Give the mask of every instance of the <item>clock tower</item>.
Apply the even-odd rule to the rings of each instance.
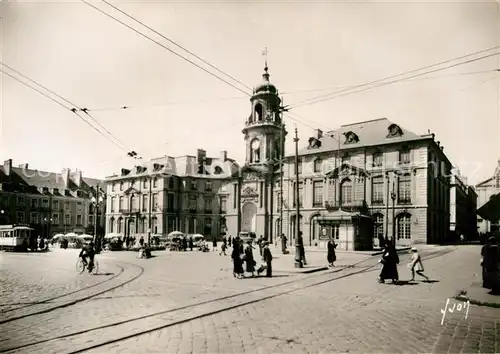
[[[240,220],[239,231],[256,233],[257,238],[261,235],[272,242],[273,238],[273,224],[277,221],[272,211],[278,209],[272,204],[277,201],[273,198],[275,181],[280,176],[276,173],[279,166],[279,161],[283,158],[284,144],[286,133],[281,117],[280,109],[281,103],[277,88],[269,80],[267,61],[261,83],[254,88],[252,97],[250,99],[251,109],[250,114],[246,121],[243,131],[246,150],[245,164],[242,170],[239,192],[240,196],[239,210]]]

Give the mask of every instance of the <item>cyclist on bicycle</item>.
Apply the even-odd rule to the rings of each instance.
[[[81,251],[79,255],[82,259],[84,263],[84,267],[88,266],[89,273],[90,272],[91,272],[94,265],[94,262],[95,250],[93,241],[90,241],[88,244],[83,246]],[[89,258],[89,262],[87,262],[87,257]]]

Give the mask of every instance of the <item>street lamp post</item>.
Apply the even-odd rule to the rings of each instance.
[[[295,203],[296,207],[295,228],[295,268],[303,268],[302,257],[302,248],[303,246],[300,241],[300,214],[299,177],[299,171],[298,166],[299,162],[298,149],[298,141],[299,141],[297,128],[295,128],[295,136],[294,140],[295,144],[295,177],[296,182],[295,189]]]
[[[92,197],[91,202],[94,207],[94,239],[93,241],[95,245],[97,241],[97,233],[99,214],[99,208],[103,201],[103,197],[99,195],[99,190],[97,193],[97,198],[94,196]]]
[[[395,182],[393,179],[392,186],[391,196],[392,202],[392,240],[393,246],[396,246],[396,237],[395,233],[396,228],[395,211],[395,201],[396,197],[395,188]]]
[[[385,242],[389,241],[388,240],[388,236],[389,208],[389,199],[390,193],[389,180],[390,180],[389,176],[389,172],[386,172],[386,178],[387,182],[386,187],[386,196],[387,194],[386,200],[386,204],[385,223]],[[381,248],[384,248],[384,246],[382,243]]]

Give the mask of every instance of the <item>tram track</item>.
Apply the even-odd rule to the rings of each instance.
[[[70,339],[72,347],[80,348],[69,352],[71,354],[84,352],[88,350],[99,348],[153,332],[238,308],[295,292],[375,270],[381,264],[377,263],[364,266],[360,265],[374,258],[368,258],[348,266],[324,273],[312,275],[306,278],[300,278],[285,282],[197,303],[157,312],[108,324],[21,345],[1,350],[0,353],[7,352],[14,352],[28,348],[35,349],[40,346],[39,351],[45,350],[42,345],[46,343],[51,347],[57,347],[58,342],[65,343]],[[456,249],[441,250],[422,255],[424,260],[435,258],[452,252]],[[358,269],[335,277],[317,281],[317,277],[324,277],[350,269]],[[92,339],[86,334],[93,334]]]
[[[84,301],[91,299],[108,292],[124,286],[139,278],[144,272],[144,268],[136,264],[125,262],[120,262],[120,263],[132,266],[139,271],[129,279],[128,279],[110,287],[104,287],[111,281],[118,279],[121,275],[125,274],[125,268],[117,264],[114,265],[120,268],[120,272],[112,277],[93,285],[67,293],[47,299],[42,301],[18,308],[12,309],[12,311],[5,311],[2,313],[2,317],[8,312],[12,312],[21,310],[29,310],[36,306],[40,306],[40,309],[16,315],[16,314],[8,318],[0,320],[0,325],[19,320],[53,311],[75,305]],[[91,290],[98,290],[83,296],[77,296],[90,289]],[[54,300],[60,300],[61,303],[57,305],[51,306],[50,302]],[[69,299],[65,301],[64,297]],[[76,296],[76,298],[70,299]],[[104,289],[99,289],[100,287]]]
[[[10,309],[0,311],[3,316],[4,314],[30,307],[54,301],[65,297],[74,294],[96,287],[117,277],[124,272],[124,268],[120,266],[116,265],[120,270],[117,274],[115,274],[107,279],[98,282],[89,286],[84,287],[73,291],[64,293],[56,296],[39,301],[35,301],[27,304],[22,304],[25,306],[21,306]],[[1,320],[0,324],[3,323]]]

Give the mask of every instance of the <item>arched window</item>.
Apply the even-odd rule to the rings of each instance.
[[[345,179],[341,184],[341,193],[340,197],[341,197],[340,203],[341,205],[348,204],[352,202],[352,181],[349,179]]]
[[[411,239],[411,215],[407,213],[404,213],[397,216],[397,238],[400,239]]]
[[[114,224],[115,220],[112,216],[112,218],[110,218],[109,223],[109,232],[112,233],[114,232]]]
[[[258,139],[254,139],[251,141],[250,148],[250,162],[255,163],[260,162],[260,142]]]
[[[138,211],[137,200],[138,202],[138,200],[133,194],[130,198],[130,207],[132,210],[133,211]]]
[[[146,232],[145,228],[146,224],[146,218],[144,217],[139,219],[139,233],[144,233]]]
[[[263,108],[261,104],[260,103],[256,103],[254,111],[255,111],[255,120],[258,121],[262,121],[263,119]]]
[[[118,218],[117,225],[117,233],[122,233],[123,231],[123,220],[120,216],[120,218]]]
[[[310,223],[310,235],[311,245],[313,245],[315,241],[317,241],[318,240],[320,236],[321,228],[319,224],[318,223],[318,219],[320,215],[315,215],[311,218]]]
[[[291,217],[291,221],[290,225],[291,229],[290,235],[292,235],[291,239],[295,239],[296,237],[296,223],[297,219],[295,214]],[[298,219],[300,231],[303,231],[303,218],[301,214]]]
[[[373,215],[374,225],[374,229],[373,238],[376,239],[381,239],[379,238],[383,237],[384,227],[384,217],[381,213],[377,213]]]

